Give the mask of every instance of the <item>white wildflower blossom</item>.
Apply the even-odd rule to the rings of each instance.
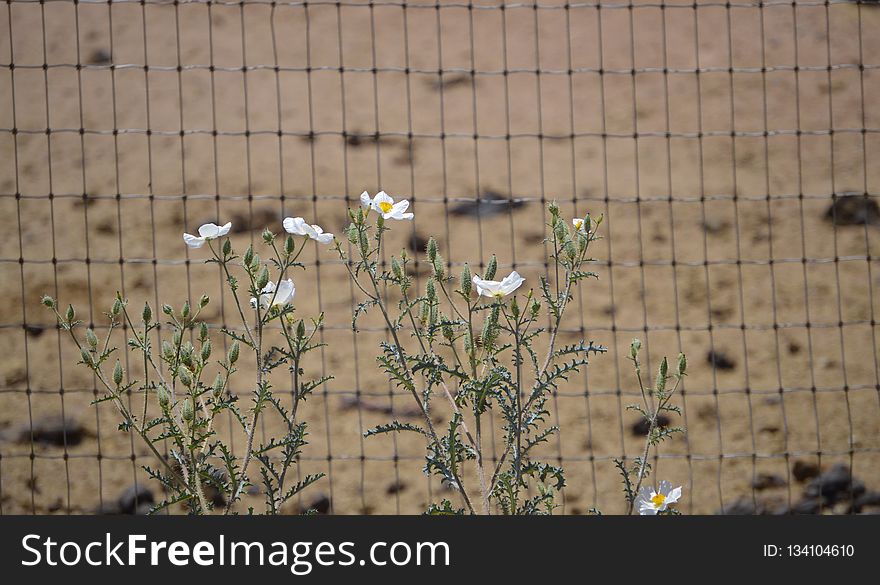
[[[666,510],[669,505],[676,502],[680,499],[682,492],[682,486],[673,489],[672,483],[664,480],[660,482],[657,490],[649,486],[645,486],[640,489],[635,501],[635,506],[641,515],[655,515],[659,512]]]
[[[293,218],[289,217],[283,220],[283,226],[286,231],[293,235],[306,236],[319,242],[319,243],[326,244],[332,241],[335,236],[331,233],[325,233],[321,227],[317,225],[310,225],[301,217]]]
[[[222,226],[219,226],[213,223],[208,223],[201,226],[198,230],[199,236],[195,236],[188,233],[183,233],[183,238],[187,246],[191,248],[200,248],[204,245],[206,241],[219,238],[228,234],[232,226],[231,221]]]
[[[485,280],[475,275],[472,280],[476,287],[478,294],[488,297],[499,298],[508,295],[521,286],[525,279],[519,275],[515,270],[501,281]]]
[[[383,191],[379,191],[374,198],[370,198],[369,193],[365,191],[360,196],[362,206],[367,209],[371,209],[376,211],[382,215],[384,219],[407,220],[412,220],[415,214],[406,212],[409,206],[409,200],[402,200],[395,203],[394,199]]]
[[[277,287],[277,291],[275,282],[271,281],[262,289],[259,299],[259,307],[262,309],[267,309],[271,306],[278,306],[287,304],[293,301],[295,293],[295,286],[292,279],[281,280]],[[251,297],[250,302],[251,306],[255,309],[257,308],[257,298]]]

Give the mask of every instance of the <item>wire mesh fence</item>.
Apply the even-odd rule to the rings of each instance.
[[[866,2],[498,2],[9,0],[0,12],[0,207],[0,282],[5,300],[0,311],[0,513],[82,513],[115,508],[120,492],[144,483],[148,453],[119,431],[110,406],[88,406],[99,390],[38,300],[44,292],[75,304],[97,330],[117,290],[138,303],[180,302],[208,293],[214,300],[209,318],[220,327],[235,323],[218,269],[181,245],[180,234],[210,220],[232,221],[235,241],[247,242],[288,215],[301,215],[339,233],[360,191],[381,189],[410,198],[416,221],[391,233],[394,246],[420,252],[428,235],[436,236],[453,271],[466,261],[481,266],[493,254],[534,284],[548,269],[543,239],[546,202],[557,200],[567,213],[606,215],[595,267],[601,278],[583,289],[561,335],[568,341],[592,338],[610,349],[553,396],[553,416],[562,429],[547,449],[568,471],[562,512],[622,511],[622,499],[612,458],[638,455],[645,432],[625,408],[639,392],[626,357],[631,337],[643,337],[650,361],[685,350],[692,363],[681,400],[687,434],[662,449],[655,472],[685,486],[682,512],[820,510],[829,502],[801,498],[811,475],[841,463],[851,470],[853,494],[880,490],[880,370],[877,341],[878,272],[880,85],[880,6]],[[312,433],[300,469],[329,474],[299,505],[340,513],[418,513],[445,488],[421,474],[422,446],[398,438],[363,438],[364,430],[391,417],[414,416],[410,403],[376,370],[374,358],[387,332],[377,319],[351,331],[351,310],[358,302],[343,265],[324,249],[308,248],[306,272],[297,278],[297,311],[327,315],[318,373],[336,377],[306,403]],[[416,264],[415,278],[423,284],[428,266]],[[856,510],[851,497],[834,511]]]

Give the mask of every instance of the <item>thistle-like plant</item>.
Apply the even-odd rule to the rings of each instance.
[[[671,400],[686,374],[687,366],[686,355],[679,353],[675,370],[670,373],[667,358],[662,357],[653,387],[646,387],[643,380],[640,353],[642,346],[640,339],[632,339],[629,358],[632,362],[643,402],[629,405],[626,409],[638,412],[643,418],[648,430],[642,454],[634,459],[629,467],[624,459],[615,459],[614,462],[621,474],[628,515],[636,511],[643,515],[678,514],[677,510],[668,506],[678,500],[681,494],[681,487],[675,488],[667,481],[661,481],[658,490],[643,484],[652,471],[648,456],[652,447],[656,450],[662,442],[672,435],[685,432],[684,428],[675,426],[661,426],[658,421],[661,414],[668,413],[680,416],[682,410],[676,405],[672,404]],[[674,380],[673,386],[669,388],[669,380]]]
[[[307,442],[306,423],[298,419],[298,407],[315,388],[332,378],[306,379],[303,366],[308,354],[322,345],[314,339],[323,322],[323,314],[307,323],[296,316],[292,301],[296,290],[288,274],[295,268],[305,268],[298,260],[309,238],[299,245],[292,235],[282,240],[267,229],[261,236],[269,251],[269,262],[263,261],[250,245],[240,257],[227,237],[231,226],[202,225],[197,236],[184,234],[184,242],[193,250],[207,244],[212,256],[205,262],[218,264],[241,321],[239,328],[220,328],[220,333],[230,339],[227,352],[217,359],[210,336],[213,328],[199,318],[210,299],[203,295],[195,306],[186,301],[177,309],[164,303],[159,319],[147,302],[137,316],[131,312],[128,299],[118,294],[106,316],[109,322],[103,339],[90,327],[80,334],[82,324],[71,305],[62,313],[56,300],[45,295],[41,302],[55,313],[60,328],[68,333],[80,351],[82,364],[92,371],[103,392],[94,403],[112,402],[121,416],[120,430],[138,436],[156,458],[156,467],[143,466],[147,474],[162,484],[167,497],[153,508],[152,513],[175,504],[183,504],[191,514],[204,514],[221,507],[225,514],[233,513],[247,488],[260,482],[265,499],[265,513],[278,514],[284,503],[324,475],[320,473],[294,481],[290,472]],[[242,406],[237,395],[229,391],[232,378],[246,360],[255,370],[249,404]],[[234,453],[227,438],[217,433],[218,417],[226,413],[237,423],[237,431],[244,435],[244,452]],[[255,434],[264,411],[280,417],[284,431],[257,444]],[[274,393],[270,376],[277,369],[287,370],[293,383],[289,404]],[[124,369],[118,355],[126,350],[140,355],[144,377],[133,380]],[[114,331],[121,328],[127,333],[127,350],[113,345]],[[142,403],[137,412],[131,394],[141,395]],[[242,287],[250,296],[250,304],[241,301]],[[260,466],[256,474],[252,473],[252,459]]]
[[[378,309],[390,333],[391,341],[381,343],[380,367],[397,386],[411,395],[422,415],[422,425],[393,421],[367,431],[366,436],[394,432],[410,432],[422,435],[426,441],[425,473],[436,475],[459,494],[462,508],[446,500],[430,506],[429,513],[538,514],[552,513],[556,495],[565,485],[563,468],[540,460],[539,447],[559,429],[549,423],[548,401],[559,384],[587,365],[589,355],[606,349],[589,341],[560,346],[556,340],[576,286],[597,274],[588,270],[590,244],[595,241],[603,217],[577,219],[570,227],[555,204],[550,204],[547,243],[550,254],[550,277],[542,277],[537,291],[515,294],[525,280],[515,272],[496,282],[497,260],[493,255],[481,276],[473,274],[469,264],[464,264],[457,280],[449,274],[434,237],[427,242],[426,259],[432,271],[423,291],[415,291],[409,272],[411,260],[405,251],[391,258],[390,270],[382,269],[382,242],[390,220],[412,219],[405,201],[397,203],[382,193],[371,199],[365,192],[361,208],[349,211],[351,222],[347,230],[348,247],[337,241],[336,250],[364,299],[354,310],[352,326],[356,331],[359,318],[368,311]],[[487,461],[484,452],[485,436],[502,436],[504,447],[498,461]],[[452,410],[450,420],[441,428],[435,425],[432,410],[436,395]],[[498,428],[486,427],[490,420],[500,420]],[[490,410],[501,416],[488,418]]]

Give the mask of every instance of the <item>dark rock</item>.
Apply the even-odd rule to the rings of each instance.
[[[251,213],[236,213],[229,219],[232,223],[231,233],[246,233],[257,230],[261,231],[267,227],[277,232],[276,226],[282,221],[281,213],[276,209],[263,207],[253,209]],[[206,221],[214,221],[211,218]]]
[[[397,480],[393,482],[386,487],[386,494],[391,495],[395,494],[400,493],[406,490],[407,486],[405,482]]]
[[[759,500],[755,500],[744,496],[725,506],[716,513],[722,515],[755,515],[762,514],[764,510],[763,503]]]
[[[710,350],[707,355],[707,362],[718,370],[733,370],[736,366],[736,362],[725,353],[722,351],[714,350]]]
[[[843,464],[837,464],[811,481],[804,492],[805,498],[821,498],[829,505],[839,501],[843,501],[860,496],[865,492],[865,485],[858,479],[852,476],[850,468]]]
[[[800,483],[818,476],[820,472],[819,466],[814,463],[798,460],[793,464],[792,473],[795,479]]]
[[[110,53],[107,49],[100,48],[93,51],[89,57],[88,63],[92,65],[109,65],[112,61],[112,57]]]
[[[19,428],[16,439],[18,443],[38,443],[46,445],[65,446],[72,446],[80,444],[87,433],[80,422],[69,416],[65,417],[55,415],[33,420],[32,426],[25,425]]]
[[[309,513],[328,514],[331,507],[331,502],[328,496],[324,495],[319,496],[305,507],[305,511]]]
[[[859,195],[847,195],[849,196],[836,197],[825,213],[824,218],[837,226],[868,225],[880,225],[880,209],[875,199]]]
[[[128,487],[117,499],[118,512],[122,514],[143,514],[143,508],[146,507],[146,512],[148,512],[151,506],[155,501],[154,496],[150,489],[143,485],[138,484]]]
[[[823,508],[823,502],[821,498],[815,497],[804,497],[803,499],[792,504],[786,513],[793,515],[805,515],[818,514]]]
[[[631,426],[631,431],[634,436],[641,437],[647,436],[650,429],[650,422],[644,418],[641,418]],[[660,428],[668,427],[671,421],[668,416],[661,414],[657,416],[657,426]]]
[[[801,345],[796,342],[793,341],[788,344],[788,349],[789,353],[793,354],[798,354],[801,350]]]
[[[450,214],[454,216],[485,217],[495,216],[520,207],[525,203],[523,201],[513,199],[492,191],[487,191],[480,196],[478,200],[461,202],[450,208]]]
[[[26,324],[24,327],[25,332],[35,338],[39,337],[43,334],[45,330],[44,326]]]
[[[756,490],[762,490],[774,488],[783,487],[787,485],[786,480],[780,476],[775,474],[760,473],[752,480],[752,487]]]
[[[428,241],[423,236],[416,232],[413,232],[410,237],[408,243],[408,248],[413,252],[418,255],[425,254],[427,246]]]
[[[851,513],[862,513],[864,508],[877,508],[880,512],[880,492],[871,490],[870,489],[856,498],[855,499],[849,511]]]

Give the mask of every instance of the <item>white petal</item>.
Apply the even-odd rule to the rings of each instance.
[[[282,223],[285,230],[290,234],[302,236],[308,235],[305,220],[301,217],[289,217],[284,219]]]
[[[521,286],[525,279],[519,275],[516,271],[514,271],[500,282],[500,289],[502,293],[506,295],[511,293]]]
[[[231,221],[227,223],[220,227],[218,233],[218,237],[221,237],[227,235],[231,229],[232,225]]]
[[[188,247],[193,248],[201,248],[205,242],[205,238],[196,236],[186,233],[183,234],[183,239]]]
[[[368,192],[364,191],[360,196],[361,205],[365,208],[372,208],[372,201]]]
[[[274,304],[278,305],[289,303],[293,299],[295,292],[295,287],[291,278],[280,282],[278,288],[275,298]]]
[[[316,235],[310,236],[317,241],[322,244],[326,244],[332,241],[335,235],[331,233],[324,233],[322,228],[314,224],[312,227]]]
[[[216,238],[218,233],[219,233],[220,227],[213,223],[207,223],[199,227],[198,231],[200,236],[206,239],[211,239]]]
[[[388,203],[394,204],[393,198],[383,191],[379,191],[373,199],[373,206],[378,208],[378,204],[383,202]]]
[[[682,494],[682,487],[680,486],[671,491],[667,497],[666,503],[670,504],[677,502],[680,498]]]
[[[663,480],[659,482],[659,486],[658,493],[659,493],[667,497],[672,489],[672,485],[669,481]]]
[[[640,515],[657,515],[657,509],[650,504],[648,505],[643,505],[639,510]]]

